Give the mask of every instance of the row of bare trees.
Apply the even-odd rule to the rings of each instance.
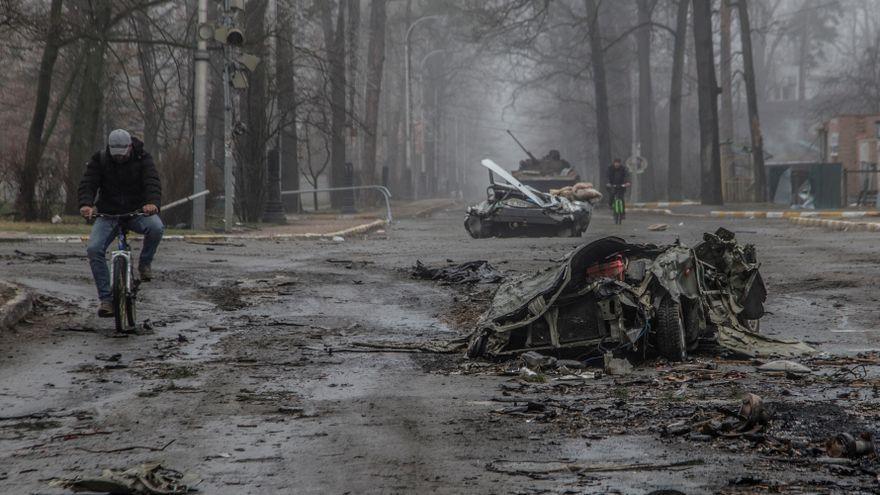
[[[756,200],[764,199],[763,138],[759,110],[780,89],[779,53],[788,53],[798,71],[796,97],[823,115],[836,108],[880,105],[876,92],[877,44],[840,41],[838,24],[855,23],[855,31],[880,40],[867,0],[862,0],[864,12],[842,9],[836,1],[806,0],[800,9],[778,0],[631,0],[616,2],[596,0],[399,0],[249,0],[237,21],[246,34],[245,51],[261,58],[246,90],[234,92],[234,140],[237,213],[243,221],[259,221],[272,190],[386,182],[398,196],[453,194],[479,190],[475,164],[481,156],[496,156],[514,166],[517,152],[501,131],[511,126],[535,147],[561,148],[586,178],[602,183],[611,158],[641,154],[650,164],[640,181],[644,199],[698,197],[708,203],[721,203],[724,182],[743,168],[730,165],[745,148]],[[0,77],[0,126],[5,132],[0,148],[0,199],[14,199],[14,211],[20,218],[33,219],[76,210],[75,188],[84,165],[112,127],[127,127],[140,136],[159,164],[169,198],[192,192],[192,106],[196,0],[1,0],[0,33],[11,42],[0,48],[3,60],[15,60]],[[222,63],[220,50],[211,50],[208,144],[208,188],[220,192],[224,153]],[[848,57],[837,72],[822,71],[833,50]],[[408,41],[411,91],[407,102],[406,56]],[[299,197],[285,197],[287,210],[301,208]],[[332,195],[331,205],[341,207],[343,196]],[[217,20],[216,2],[211,2],[210,21]],[[407,155],[406,135],[412,135],[411,156]]]

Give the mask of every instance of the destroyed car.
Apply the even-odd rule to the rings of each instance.
[[[681,361],[704,339],[740,355],[796,355],[811,352],[805,344],[780,341],[758,334],[756,322],[763,316],[767,292],[760,274],[754,247],[738,245],[732,232],[720,228],[716,233],[705,233],[702,241],[693,248],[677,243],[665,246],[629,243],[618,237],[606,237],[578,247],[557,267],[506,282],[499,287],[487,312],[482,315],[470,340],[468,352],[469,357],[503,357],[531,350],[582,355],[593,353],[624,352],[646,356],[650,354],[659,355],[673,361]]]
[[[590,202],[575,201],[541,192],[521,183],[506,171],[490,160],[483,160],[481,164],[490,170],[490,184],[487,190],[487,200],[468,208],[464,225],[469,234],[474,238],[530,236],[563,236],[580,237],[588,227],[591,219],[592,206]],[[494,179],[495,174],[506,180],[507,184],[496,183]]]

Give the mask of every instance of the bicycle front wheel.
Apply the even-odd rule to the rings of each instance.
[[[129,307],[126,286],[126,278],[128,270],[128,261],[124,256],[120,256],[114,259],[112,269],[113,280],[112,281],[112,291],[114,314],[115,326],[117,332],[124,332],[128,327],[129,319],[132,318],[129,314]]]

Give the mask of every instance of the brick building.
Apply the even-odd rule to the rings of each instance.
[[[837,116],[825,122],[819,131],[819,139],[823,161],[827,163],[842,163],[847,178],[845,188],[848,197],[844,198],[847,203],[858,200],[863,191],[877,191],[878,173],[871,173],[878,170],[878,146],[880,146],[880,114],[847,114]]]

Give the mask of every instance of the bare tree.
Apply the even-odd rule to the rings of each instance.
[[[670,200],[680,200],[682,196],[682,152],[681,133],[682,121],[681,117],[682,109],[682,91],[687,28],[687,22],[690,0],[679,0],[676,19],[676,32],[673,51],[672,72],[670,87],[668,152],[669,156],[668,163],[668,195]]]
[[[636,33],[639,82],[638,97],[638,134],[641,156],[645,158],[650,165],[639,186],[645,200],[651,200],[656,199],[655,189],[658,166],[654,159],[654,113],[653,90],[651,75],[651,29],[653,0],[638,0],[637,7],[639,28]]]
[[[328,100],[331,112],[331,142],[330,175],[331,187],[339,187],[343,185],[342,180],[345,174],[346,156],[345,132],[346,126],[346,53],[345,34],[346,30],[345,15],[347,0],[340,0],[336,9],[336,25],[334,30],[333,23],[333,7],[335,2],[321,1],[321,14],[325,48],[326,49],[329,68],[330,92]],[[342,207],[342,195],[334,192],[331,196],[331,203],[334,208]]]
[[[386,8],[387,0],[372,0],[370,9],[369,32],[369,37],[364,115],[365,131],[363,153],[362,157],[364,181],[369,184],[377,183],[377,139],[379,131],[378,123],[382,85],[382,79],[385,57],[385,42],[387,13]]]
[[[693,25],[695,49],[698,76],[701,172],[701,199],[703,204],[718,205],[723,203],[721,188],[717,98],[718,90],[715,74],[711,11],[711,0],[693,0]]]
[[[242,121],[246,126],[239,130],[237,142],[236,199],[238,204],[240,217],[247,222],[258,221],[263,212],[266,198],[266,148],[269,138],[269,120],[267,114],[269,106],[267,64],[261,63],[252,74],[247,88],[240,98]],[[245,31],[253,41],[247,44],[248,51],[261,58],[265,58],[265,48],[267,36],[265,21],[268,0],[250,0],[246,6],[244,22]]]
[[[74,214],[78,208],[78,198],[72,191],[76,191],[86,163],[99,142],[99,122],[103,100],[105,77],[105,54],[107,50],[106,37],[111,26],[112,4],[111,0],[97,0],[87,3],[89,7],[84,10],[85,20],[92,26],[94,35],[83,39],[85,54],[83,72],[79,85],[75,104],[71,117],[71,129],[68,152],[65,211]]]
[[[24,163],[19,181],[19,192],[16,203],[16,209],[25,220],[35,220],[37,215],[36,198],[36,184],[38,177],[38,166],[44,150],[43,134],[50,101],[54,67],[59,53],[60,31],[62,23],[62,0],[52,0],[50,8],[46,42],[41,59],[33,114],[29,130]]]
[[[767,199],[766,173],[764,159],[763,140],[759,116],[751,39],[751,32],[747,0],[737,0],[743,55],[744,74],[746,83],[747,99],[751,141],[752,162],[754,174],[754,188],[755,200],[764,203]]]
[[[599,4],[594,0],[585,0],[585,4],[589,21],[588,27],[592,69],[593,73],[594,100],[596,120],[596,130],[598,149],[600,183],[604,185],[607,181],[607,169],[610,165],[612,158],[611,148],[610,121],[607,88],[605,76],[604,50],[602,44]]]
[[[298,151],[299,147],[296,118],[299,106],[296,91],[296,62],[293,34],[295,27],[289,0],[278,0],[278,24],[281,28],[277,34],[276,69],[279,114],[280,124],[280,163],[282,187],[286,190],[296,190],[300,189]],[[300,195],[291,195],[283,199],[287,210],[297,212],[301,210]]]
[[[721,107],[719,128],[720,132],[720,149],[722,181],[725,181],[732,176],[734,165],[734,125],[732,85],[732,50],[731,35],[732,15],[731,0],[721,0],[720,19],[720,51],[719,68],[721,83]]]

